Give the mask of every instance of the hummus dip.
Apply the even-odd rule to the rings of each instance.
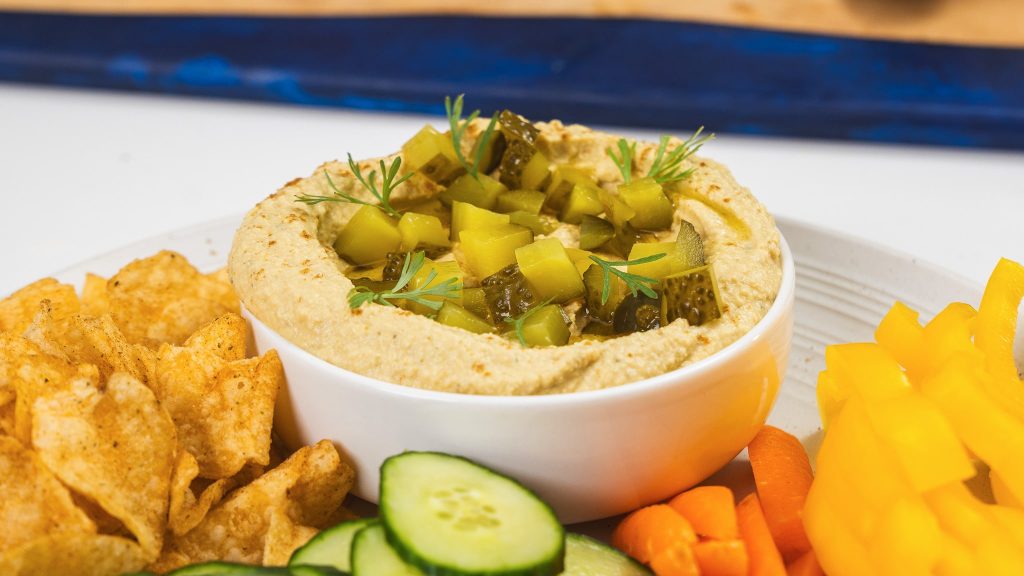
[[[332,248],[339,231],[360,206],[346,203],[303,204],[295,201],[297,194],[320,195],[329,193],[325,170],[338,188],[361,199],[374,200],[357,183],[346,163],[327,162],[308,178],[294,180],[250,210],[236,234],[229,260],[230,278],[247,310],[288,340],[330,363],[369,377],[408,386],[447,392],[493,395],[531,395],[603,389],[653,377],[707,357],[743,336],[764,316],[775,299],[781,280],[780,238],[772,217],[749,191],[737,183],[726,167],[695,155],[685,161],[694,171],[688,179],[677,185],[673,228],[658,234],[658,240],[675,238],[681,218],[691,223],[703,238],[706,258],[717,276],[722,317],[696,327],[681,319],[663,327],[602,340],[584,339],[559,347],[526,348],[517,341],[494,334],[479,335],[397,308],[368,303],[351,310],[347,296],[354,286],[345,273],[350,267]],[[554,121],[534,124],[541,131],[537,146],[554,165],[569,164],[591,170],[599,185],[610,189],[623,178],[605,150],[614,147],[619,137]],[[418,173],[396,189],[393,199],[434,197],[443,188]],[[634,159],[637,173],[647,173],[658,145],[639,142]],[[578,226],[561,225],[553,234],[568,245],[578,238]],[[360,163],[364,174],[377,165],[375,160]],[[481,131],[480,119],[468,129],[473,137]]]

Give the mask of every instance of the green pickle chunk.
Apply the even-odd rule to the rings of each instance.
[[[541,215],[523,211],[515,211],[509,213],[510,223],[528,228],[535,234],[551,234],[557,227],[557,221],[553,218],[546,215]]]
[[[506,109],[501,112],[499,116],[499,121],[501,128],[501,132],[509,142],[517,141],[522,142],[531,146],[535,143],[539,135],[539,131],[532,123],[522,116]]]
[[[522,189],[526,187],[523,184],[523,173],[527,166],[536,154],[536,150],[531,144],[527,144],[519,140],[512,140],[508,145],[502,158],[500,166],[500,181],[510,189]]]
[[[556,302],[564,302],[582,296],[585,290],[581,276],[566,250],[557,238],[546,238],[517,249],[515,253],[516,261],[523,276],[525,276],[536,297],[542,300],[550,299]]]
[[[520,176],[520,182],[521,188],[528,190],[544,190],[550,183],[552,178],[551,173],[550,163],[544,155],[539,151],[534,153],[527,163],[523,166]]]
[[[481,284],[485,299],[486,305],[495,323],[500,323],[519,316],[526,312],[536,304],[537,300],[528,283],[516,264],[511,264],[491,276],[484,278]]]
[[[590,266],[583,274],[583,278],[586,294],[587,317],[609,325],[613,322],[615,310],[626,296],[631,293],[623,280],[617,276],[611,275],[610,279],[608,297],[607,301],[602,304],[602,297],[604,277],[604,273],[600,266]]]
[[[580,224],[580,232],[579,247],[584,250],[592,250],[601,247],[615,236],[615,230],[613,225],[608,221],[596,216],[586,214],[582,216]]]
[[[547,199],[546,206],[554,212],[559,212],[575,186],[580,185],[592,187],[597,187],[596,181],[587,172],[571,166],[561,165],[555,168],[552,174],[552,179],[546,190]]]
[[[500,225],[510,223],[510,217],[505,214],[501,214],[463,202],[455,201],[452,208],[451,240],[460,240],[462,232],[466,230],[485,229]]]
[[[441,192],[440,197],[443,203],[450,205],[455,201],[467,203],[489,210],[494,209],[499,197],[507,191],[507,187],[497,180],[485,174],[478,174],[478,179],[469,174],[464,174],[455,180],[448,188]]]
[[[674,210],[671,200],[666,196],[661,186],[652,178],[641,178],[630,183],[618,186],[618,197],[628,206],[636,212],[629,220],[630,224],[639,229],[648,230],[663,230],[671,228]]]
[[[493,332],[493,326],[481,317],[450,301],[445,301],[438,313],[436,319],[439,323],[463,329],[478,334],[488,333]]]
[[[450,243],[448,235],[439,217],[411,212],[407,212],[399,219],[398,228],[402,238],[400,247],[404,251],[411,251],[421,246],[440,247],[450,247]]]
[[[382,279],[386,281],[396,281],[400,278],[407,252],[392,252],[387,254],[382,271]]]
[[[684,319],[692,326],[699,326],[721,317],[720,296],[716,278],[710,265],[700,267],[667,277],[662,280],[660,287],[660,318],[662,325],[667,325],[680,318]]]
[[[628,293],[615,310],[613,320],[614,331],[619,334],[625,334],[656,329],[661,326],[660,319],[661,309],[658,299],[651,298],[639,292],[636,296]]]
[[[485,278],[494,274],[515,261],[515,250],[532,242],[533,234],[529,229],[509,224],[503,224],[487,228],[464,230],[460,233],[461,243],[461,249],[467,266],[472,274],[478,278]]]
[[[402,157],[411,169],[442,185],[448,184],[464,173],[465,169],[458,160],[450,137],[439,132],[428,124],[402,146]]]
[[[352,264],[365,265],[383,261],[388,253],[397,251],[402,241],[402,236],[395,221],[380,209],[374,206],[364,205],[358,209],[341,231],[334,244],[336,252]]]
[[[463,288],[463,299],[462,306],[468,311],[479,317],[490,321],[491,315],[487,305],[485,293],[483,287]]]
[[[580,185],[575,185],[563,207],[560,218],[564,222],[572,224],[580,224],[584,215],[596,216],[604,212],[605,208],[600,199],[599,189],[595,187]]]
[[[528,346],[532,347],[547,346],[562,346],[568,342],[570,335],[567,321],[561,307],[554,304],[549,304],[530,314],[522,324],[521,330],[523,338]]]
[[[680,261],[682,262],[686,269],[694,268],[705,265],[705,257],[703,240],[691,223],[682,219],[676,242]]]
[[[530,190],[515,190],[503,194],[497,198],[497,206],[496,211],[503,213],[510,213],[519,211],[535,214],[539,214],[546,198],[545,194],[541,192]]]
[[[464,279],[464,274],[456,261],[449,261],[435,262],[425,258],[423,267],[413,276],[407,287],[409,291],[428,288],[436,286],[451,278],[455,278],[458,284],[462,286]],[[420,303],[405,300],[401,303],[403,308],[422,315],[434,315],[434,310]],[[456,292],[453,299],[436,296],[425,296],[424,299],[441,302],[447,302],[453,300],[457,303],[461,301],[462,296],[460,290]],[[427,284],[427,280],[432,271],[436,276]]]

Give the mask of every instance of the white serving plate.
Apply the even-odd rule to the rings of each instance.
[[[798,436],[812,455],[816,453],[821,431],[815,392],[817,375],[824,367],[824,348],[827,344],[871,340],[875,326],[893,303],[898,300],[921,312],[923,321],[929,319],[952,301],[962,301],[977,306],[981,296],[981,287],[951,272],[916,259],[904,253],[796,220],[777,218],[778,225],[790,244],[796,265],[796,301],[794,330],[788,370],[768,422]],[[202,271],[213,271],[225,265],[235,229],[242,219],[238,216],[214,221],[140,241],[70,267],[54,275],[61,281],[79,285],[87,271],[108,277],[130,261],[166,249],[180,252]],[[752,489],[744,452],[707,482],[730,485],[740,496]],[[1020,359],[1024,338],[1018,338],[1017,348]],[[607,528],[599,525],[587,531],[601,533]]]

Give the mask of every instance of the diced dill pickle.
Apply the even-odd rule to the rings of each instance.
[[[509,142],[516,141],[520,141],[530,145],[534,145],[539,135],[539,130],[529,121],[525,118],[507,109],[500,112],[499,119],[502,133]]]
[[[535,234],[549,234],[557,228],[557,222],[552,217],[521,211],[509,212],[510,223],[528,228]]]
[[[612,324],[615,310],[630,291],[623,280],[617,276],[611,274],[609,285],[609,296],[606,302],[602,304],[602,296],[604,277],[604,270],[599,266],[592,266],[583,273],[583,277],[586,293],[587,316],[607,324]]]
[[[651,298],[643,294],[638,293],[637,295],[627,294],[614,312],[613,327],[617,334],[625,334],[650,330],[660,328],[660,307],[658,299]]]
[[[452,208],[451,240],[460,240],[462,232],[466,230],[487,228],[510,223],[509,215],[493,212],[467,203],[455,201]]]
[[[615,230],[615,236],[605,246],[605,248],[622,257],[627,258],[635,244],[641,241],[644,236],[627,222],[621,226],[617,226]]]
[[[627,259],[635,260],[661,253],[666,255],[656,261],[628,266],[628,272],[657,279],[661,279],[666,277],[692,268],[685,259],[676,242],[664,242],[660,243],[635,243]]]
[[[500,166],[500,181],[510,189],[520,189],[524,188],[522,181],[523,173],[527,165],[537,152],[532,145],[523,142],[519,140],[514,140],[509,142],[504,153]]]
[[[521,328],[523,337],[529,347],[545,346],[561,346],[568,342],[570,334],[567,321],[560,306],[553,304],[549,304],[533,312],[522,324]]]
[[[388,253],[398,250],[402,237],[396,222],[380,209],[374,206],[364,205],[357,210],[340,232],[334,244],[337,253],[351,263],[358,265],[364,265],[383,261]]]
[[[450,301],[445,301],[438,313],[436,319],[438,323],[463,329],[478,334],[493,332],[493,327],[490,323],[462,307]]]
[[[476,287],[472,288],[463,288],[463,307],[468,311],[480,317],[490,321],[490,312],[487,306],[486,298],[482,287]]]
[[[479,165],[477,167],[479,172],[485,174],[489,174],[499,166],[508,141],[498,127],[493,132],[491,137],[481,153]]]
[[[499,271],[515,261],[515,249],[528,244],[533,241],[533,235],[529,229],[509,224],[502,224],[485,228],[463,230],[460,235],[462,252],[470,272],[478,278],[485,278]]]
[[[620,228],[625,226],[636,216],[637,212],[623,201],[618,195],[601,189],[600,194],[601,200],[605,207],[606,217],[615,227]]]
[[[464,173],[465,169],[456,157],[453,144],[450,137],[439,132],[428,124],[402,146],[403,159],[410,169],[418,171],[428,178],[440,184],[448,184]]]
[[[523,166],[520,178],[521,189],[529,190],[544,190],[550,184],[551,178],[551,170],[550,163],[544,154],[538,151],[534,153],[527,163]]]
[[[560,212],[567,198],[577,184],[596,187],[596,182],[589,173],[571,166],[561,165],[554,169],[551,182],[547,188],[546,206],[554,212]]]
[[[406,257],[408,256],[408,252],[392,252],[387,254],[382,271],[382,279],[388,281],[396,281],[400,278]]]
[[[481,283],[486,305],[494,322],[498,325],[508,319],[516,317],[524,313],[532,307],[537,301],[526,279],[522,274],[516,264],[511,264],[498,272],[483,279]]]
[[[413,212],[419,214],[437,217],[446,228],[450,222],[450,206],[446,206],[436,197],[422,198],[412,200],[392,200],[392,205],[397,209],[404,212]]]
[[[405,290],[409,291],[423,289],[438,286],[446,280],[454,278],[457,285],[463,285],[464,274],[456,261],[435,262],[425,258],[423,265],[410,281]],[[433,314],[434,310],[422,304],[406,300],[401,301],[402,307],[419,314],[428,315]],[[462,299],[462,293],[461,289],[453,293],[451,298],[436,296],[424,296],[425,299],[441,302],[452,301],[460,303]],[[433,278],[428,285],[427,280],[432,272],[435,273]]]
[[[499,181],[484,174],[478,174],[478,180],[469,174],[464,174],[458,178],[446,189],[440,193],[440,199],[445,203],[450,205],[455,201],[468,203],[491,211],[495,206],[499,196],[506,192],[507,188]]]
[[[579,247],[584,250],[592,250],[600,247],[610,240],[615,236],[615,230],[613,225],[608,221],[596,216],[588,215],[583,215],[580,224],[580,230]]]
[[[599,188],[581,185],[576,185],[570,194],[562,210],[560,218],[563,222],[574,224],[580,224],[583,215],[590,215],[595,216],[601,214],[604,210],[604,206],[601,202],[599,196]]]
[[[589,251],[577,248],[567,247],[566,251],[577,270],[581,275],[594,264],[590,257],[593,254]]]
[[[648,230],[663,230],[671,227],[674,210],[671,200],[665,195],[661,185],[652,178],[641,178],[618,187],[618,197],[637,213],[629,221],[635,228]]]
[[[662,325],[667,325],[679,318],[684,318],[692,326],[698,326],[721,317],[720,296],[716,278],[710,265],[705,265],[663,279],[660,286],[661,301],[660,316]]]
[[[380,280],[364,277],[360,277],[358,278],[350,278],[350,279],[354,286],[361,286],[366,287],[375,292],[381,292],[393,289],[396,284],[395,280]]]
[[[410,212],[405,212],[398,222],[398,228],[402,237],[401,246],[402,251],[411,251],[421,246],[448,247],[450,243],[448,233],[444,228],[441,221],[438,217]]]
[[[532,190],[516,190],[507,192],[497,198],[497,206],[496,211],[503,213],[509,213],[519,211],[535,214],[539,214],[544,203],[546,197],[544,193]]]
[[[515,252],[515,258],[521,272],[526,278],[537,298],[543,300],[551,299],[556,302],[565,302],[584,295],[584,286],[580,275],[561,242],[556,238],[545,238],[519,248]]]
[[[682,219],[676,242],[679,255],[686,269],[694,268],[705,265],[705,257],[703,240],[691,223]]]

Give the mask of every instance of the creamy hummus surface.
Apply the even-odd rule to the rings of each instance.
[[[298,194],[322,195],[329,193],[325,170],[340,189],[369,201],[373,198],[359,186],[346,163],[327,162],[308,178],[292,181],[251,210],[237,232],[229,260],[230,277],[248,311],[285,338],[326,361],[359,374],[406,386],[451,392],[496,395],[525,395],[576,392],[618,386],[665,373],[713,354],[744,335],[765,315],[776,296],[781,280],[780,240],[773,218],[748,190],[738,184],[725,166],[695,155],[685,162],[695,169],[690,177],[672,189],[677,198],[673,228],[658,234],[658,240],[675,238],[681,218],[690,221],[703,238],[706,257],[717,276],[723,317],[700,326],[690,326],[683,318],[657,329],[602,340],[584,339],[560,347],[526,348],[517,341],[494,334],[477,335],[402,309],[373,304],[350,310],[347,295],[354,285],[344,273],[350,266],[331,248],[340,230],[359,206],[345,203],[325,203],[312,206],[294,201]],[[541,130],[538,146],[555,165],[570,164],[592,170],[598,184],[609,189],[623,178],[605,150],[614,146],[619,137],[556,121],[535,124]],[[417,173],[395,191],[394,198],[431,197],[443,188]],[[635,157],[637,172],[646,173],[658,145],[640,142]],[[552,233],[568,245],[579,235],[577,226],[563,225]],[[373,160],[360,163],[365,174],[378,163]],[[481,131],[480,120],[470,127],[470,135]]]

